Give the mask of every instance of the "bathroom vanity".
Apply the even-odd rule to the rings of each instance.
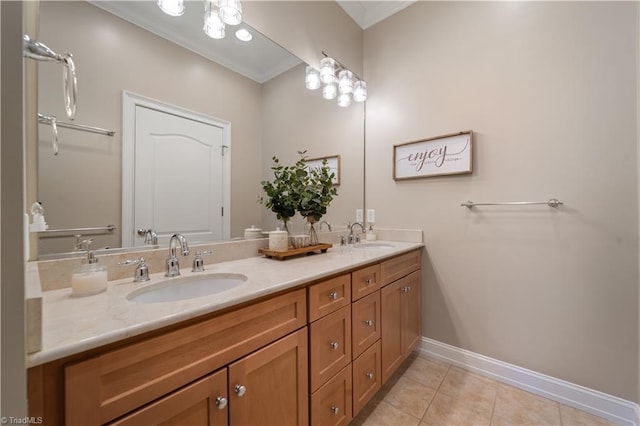
[[[65,289],[44,294],[43,350],[29,356],[29,416],[42,416],[45,424],[89,425],[214,424],[248,425],[253,424],[298,424],[329,425],[348,424],[418,344],[421,334],[421,243],[392,243],[387,248],[355,249],[343,254],[337,247],[325,254],[281,262],[257,257],[212,265],[202,274],[225,271],[246,274],[249,280],[237,289],[192,300],[139,305],[127,299],[126,294],[163,278],[157,273],[148,284],[132,283],[128,279],[112,282],[107,293],[80,299],[70,299]],[[56,314],[66,312],[66,327],[56,320]],[[92,309],[93,318],[85,318]]]

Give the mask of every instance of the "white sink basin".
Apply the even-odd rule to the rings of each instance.
[[[386,249],[393,248],[394,246],[390,244],[386,243],[378,243],[371,242],[367,243],[361,243],[353,245],[353,248],[360,249],[367,249],[371,250],[382,249]]]
[[[214,274],[196,275],[185,277],[170,278],[148,286],[135,290],[127,295],[127,299],[132,302],[139,303],[155,303],[179,301],[220,293],[235,288],[243,283],[247,280],[246,276],[239,274],[216,273]]]

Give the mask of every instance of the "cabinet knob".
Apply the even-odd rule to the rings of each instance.
[[[218,409],[220,410],[224,409],[227,405],[228,401],[228,399],[224,397],[217,397],[215,401],[216,404]]]
[[[373,320],[365,320],[363,321],[365,325],[370,327],[373,326],[374,323]]]
[[[410,287],[406,286],[408,287],[402,287],[401,290],[403,293],[406,293],[410,291]]]
[[[367,371],[366,376],[369,380],[372,380],[374,378],[374,374],[372,372],[368,372]]]
[[[338,349],[339,345],[339,343],[337,342],[331,342],[330,345],[330,347],[334,350]]]
[[[243,385],[236,385],[235,387],[235,391],[238,396],[241,397],[246,393],[246,387]]]
[[[333,406],[332,405],[331,410],[334,415],[337,415],[340,411],[339,407]]]
[[[329,294],[329,298],[332,300],[334,300],[338,299],[338,293],[336,292],[330,292]]]
[[[373,280],[370,278],[368,278],[364,281],[366,285],[368,285],[372,284]]]

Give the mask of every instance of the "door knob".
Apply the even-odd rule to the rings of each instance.
[[[339,407],[333,406],[332,405],[331,410],[334,415],[337,415],[338,414],[340,410]]]
[[[374,375],[373,373],[369,372],[368,373],[367,371],[366,376],[369,380],[373,379]]]
[[[220,410],[224,409],[227,405],[228,401],[228,399],[224,397],[217,397],[215,401],[216,404],[218,409]]]
[[[334,350],[338,349],[339,345],[339,343],[337,342],[331,342],[330,345],[330,347]]]
[[[370,327],[373,326],[373,321],[371,320],[364,320],[364,324]]]
[[[336,300],[338,297],[338,293],[336,292],[333,292],[329,293],[329,298],[332,300]]]
[[[241,397],[246,393],[246,387],[243,385],[236,385],[235,387],[235,391],[238,396]]]

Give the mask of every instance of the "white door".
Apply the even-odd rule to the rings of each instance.
[[[134,168],[134,200],[133,241],[136,246],[143,245],[144,238],[138,235],[137,230],[152,228],[158,234],[158,244],[166,246],[172,234],[181,232],[190,242],[213,241],[227,237],[228,231],[224,229],[224,187],[230,187],[223,172],[224,141],[223,128],[215,125],[142,106],[135,105]]]

